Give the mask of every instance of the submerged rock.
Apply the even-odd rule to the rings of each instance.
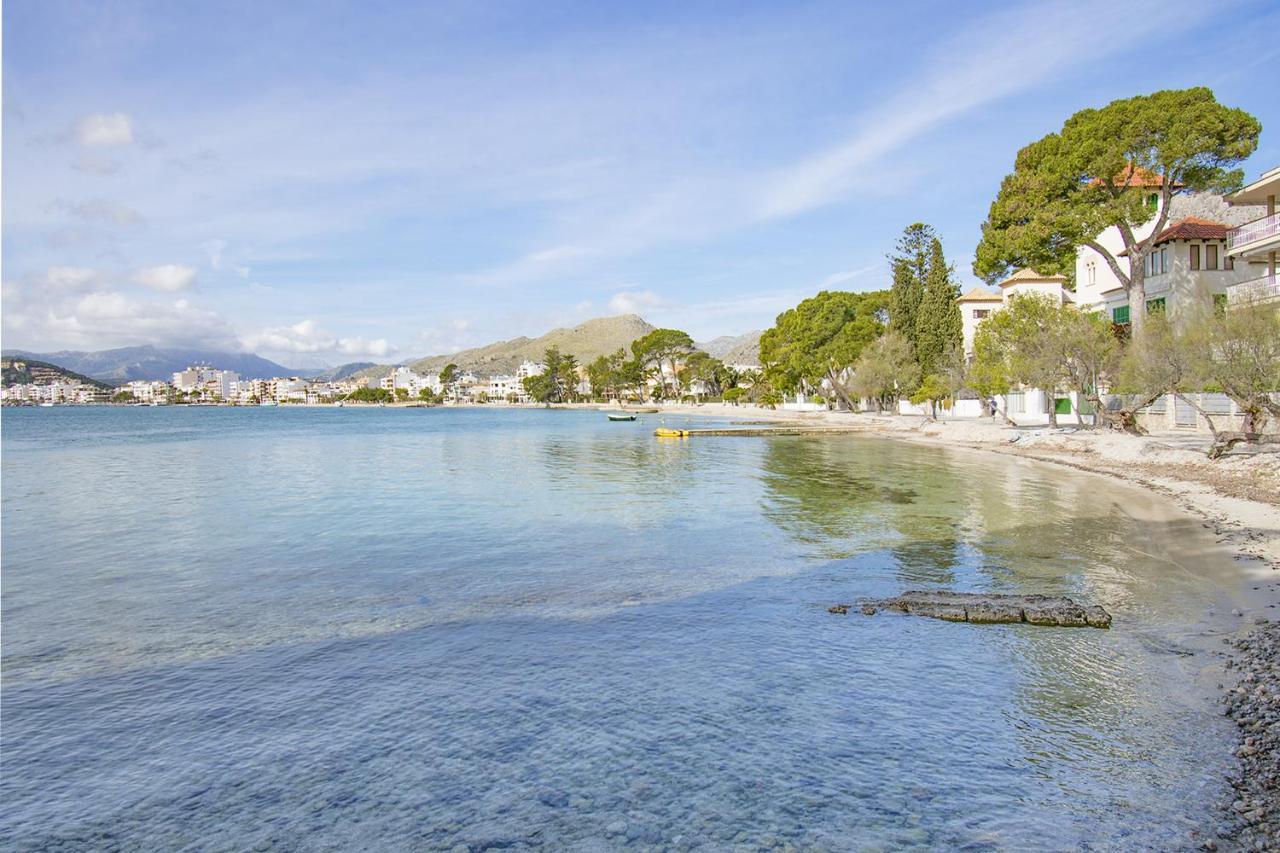
[[[945,620],[980,624],[1021,623],[1050,626],[1110,628],[1112,616],[1101,607],[1081,605],[1066,597],[1039,595],[1019,595],[913,590],[889,599],[864,601],[860,607],[864,614],[873,615],[880,609]],[[835,605],[828,612],[846,613],[849,605]]]

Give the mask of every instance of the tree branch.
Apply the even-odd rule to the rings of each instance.
[[[1117,259],[1104,247],[1094,239],[1090,239],[1083,242],[1084,245],[1092,249],[1103,257],[1110,268],[1120,281],[1125,288],[1127,289],[1131,283],[1130,275],[1121,270]]]

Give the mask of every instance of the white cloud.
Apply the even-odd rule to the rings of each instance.
[[[267,328],[246,337],[244,342],[247,349],[276,353],[311,354],[333,353],[349,356],[362,356],[380,358],[388,356],[393,350],[386,339],[366,339],[362,337],[352,337],[340,338],[322,329],[312,320],[305,320],[289,326]]]
[[[167,264],[144,268],[137,270],[132,277],[133,281],[144,286],[160,291],[173,292],[184,290],[193,285],[196,279],[197,271],[192,267],[174,264]]]
[[[619,314],[628,314],[637,313],[643,310],[663,307],[667,303],[662,297],[650,290],[642,291],[622,291],[611,297],[608,303],[609,311]]]
[[[101,277],[97,270],[85,267],[63,266],[56,266],[48,269],[39,279],[40,283],[54,290],[64,292],[74,292],[92,288]]]
[[[756,210],[761,219],[792,216],[840,199],[868,177],[868,169],[879,159],[933,127],[992,102],[1032,88],[1072,68],[1121,50],[1145,33],[1166,33],[1171,20],[1185,27],[1208,10],[1185,5],[1170,9],[1130,10],[1125,17],[1130,23],[1124,40],[1099,41],[1086,53],[1062,33],[1076,31],[1082,21],[1109,19],[1115,11],[1112,1],[1062,2],[1021,6],[985,18],[930,50],[936,58],[921,74],[878,99],[885,105],[858,118],[859,130],[847,139],[778,172],[767,185]]]
[[[91,147],[126,145],[134,141],[131,121],[128,115],[120,112],[106,114],[93,114],[86,116],[79,121],[75,128],[76,139],[82,146]]]
[[[5,300],[4,329],[7,338],[21,340],[26,347],[44,349],[95,349],[113,346],[139,345],[176,346],[234,350],[239,349],[239,340],[225,320],[215,312],[197,307],[184,300],[168,303],[139,300],[114,291],[97,291],[86,294],[57,295],[45,290],[34,294],[25,292],[21,298]]]
[[[822,280],[819,285],[819,289],[822,290],[840,285],[856,279],[882,268],[882,265],[870,265],[861,268],[833,273]]]

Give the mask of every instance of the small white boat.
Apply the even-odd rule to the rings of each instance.
[[[38,407],[53,407],[55,404],[52,402],[40,402]]]
[[[279,404],[276,401],[270,400],[259,402],[259,407],[275,407]]]

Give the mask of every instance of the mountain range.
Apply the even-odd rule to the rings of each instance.
[[[43,353],[6,349],[3,355],[41,362],[115,386],[133,380],[171,380],[172,374],[199,363],[237,372],[243,379],[262,379],[280,376],[296,376],[331,382],[355,376],[377,379],[388,374],[393,367],[369,362],[354,362],[327,369],[288,367],[251,353],[137,346],[97,351],[63,351]],[[636,314],[629,314],[589,320],[570,328],[557,328],[537,338],[519,337],[453,353],[430,356],[405,362],[408,367],[420,373],[437,372],[450,362],[462,369],[482,375],[512,374],[523,360],[540,361],[547,349],[553,346],[585,363],[624,348],[656,328]],[[734,336],[723,336],[694,346],[730,364],[758,364],[760,331]]]
[[[629,314],[589,320],[570,328],[557,328],[537,338],[520,337],[450,354],[430,356],[408,362],[406,366],[419,373],[435,373],[451,362],[461,370],[474,372],[479,375],[512,374],[523,360],[541,361],[546,350],[553,346],[576,357],[581,365],[620,349],[627,349],[633,341],[656,328],[637,315]],[[390,367],[379,367],[364,371],[359,375],[377,378],[389,373]]]
[[[760,348],[759,344],[762,331],[757,330],[734,336],[721,336],[705,342],[694,343],[697,348],[728,364],[759,365]]]
[[[7,349],[2,355],[37,360],[114,385],[136,380],[171,380],[172,374],[195,364],[207,364],[217,368],[235,371],[244,379],[264,379],[279,376],[312,376],[320,371],[316,369],[292,369],[251,353],[196,350],[176,348],[158,348],[150,345],[118,348],[100,351],[65,351],[38,353]]]

